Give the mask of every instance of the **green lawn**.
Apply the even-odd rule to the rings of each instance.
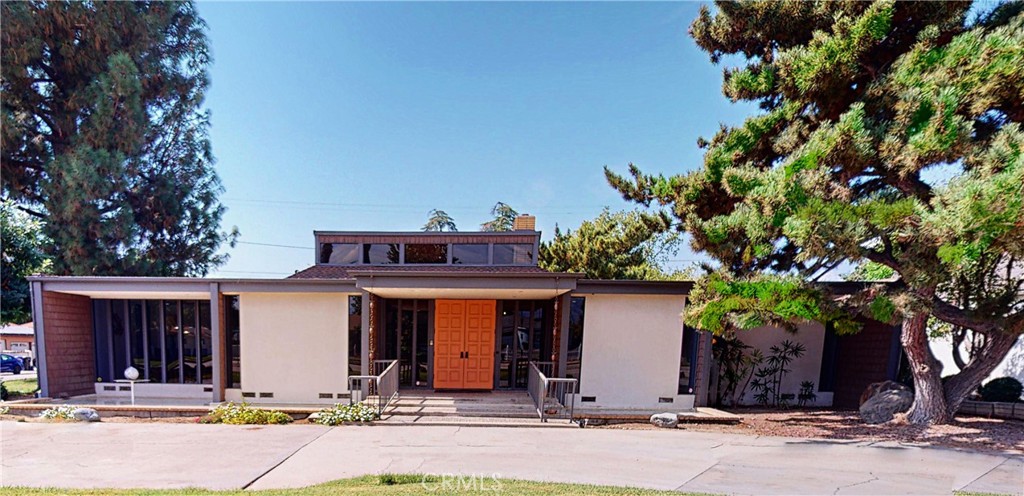
[[[460,481],[457,477],[445,479],[438,476],[406,475],[385,475],[339,480],[299,489],[255,491],[211,491],[190,489],[180,490],[85,490],[10,488],[0,488],[0,496],[15,495],[33,496],[70,495],[108,495],[112,496],[143,495],[163,496],[178,495],[263,495],[270,496],[315,495],[405,495],[430,493],[439,494],[463,494],[467,493],[490,494],[543,495],[685,495],[685,493],[602,486],[533,482],[503,479],[480,478],[476,479],[464,478]]]
[[[9,380],[3,382],[9,393],[12,398],[16,396],[32,396],[38,388],[38,383],[37,379],[20,379],[18,380]]]

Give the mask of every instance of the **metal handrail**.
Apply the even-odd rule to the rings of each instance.
[[[578,388],[578,379],[549,377],[542,369],[547,370],[549,374],[554,375],[554,362],[531,362],[528,378],[528,392],[532,399],[541,421],[546,422],[549,414],[547,409],[551,406],[560,411],[568,409],[568,417],[571,423],[574,419],[574,410],[575,398]],[[549,405],[549,399],[555,404]]]
[[[399,395],[398,388],[399,384],[398,369],[398,360],[375,360],[372,364],[374,371],[381,371],[374,375],[361,375],[349,376],[349,403],[354,404],[366,401],[371,403],[375,398],[378,416],[383,415],[385,410]]]

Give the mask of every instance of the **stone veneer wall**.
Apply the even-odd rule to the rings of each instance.
[[[91,298],[84,296],[44,291],[42,299],[43,333],[48,391],[48,395],[53,398],[93,393],[95,380],[97,376],[95,364],[94,339]]]

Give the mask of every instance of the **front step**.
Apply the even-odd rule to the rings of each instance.
[[[547,422],[541,422],[535,415],[530,418],[491,417],[469,416],[436,416],[390,415],[386,414],[383,418],[374,425],[395,426],[447,426],[470,427],[510,427],[517,428],[521,427],[536,428],[579,428],[578,424],[570,422],[566,419],[552,419]]]

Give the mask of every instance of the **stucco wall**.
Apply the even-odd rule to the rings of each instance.
[[[593,396],[596,402],[577,402],[579,408],[635,408],[677,411],[692,409],[693,395],[678,395],[678,380],[683,330],[681,315],[684,308],[684,297],[678,296],[584,294],[586,301],[584,322],[583,355],[581,369],[580,397]],[[673,403],[660,403],[658,398],[673,398]]]
[[[348,338],[347,295],[320,293],[242,293],[240,299],[241,389],[243,393],[257,393],[257,398],[242,398],[248,401],[263,403],[334,403],[347,392],[347,342]],[[320,393],[331,393],[334,398],[319,398]],[[260,393],[273,393],[273,398],[261,397]]]
[[[781,393],[795,395],[791,403],[796,404],[795,396],[799,391],[802,381],[814,381],[817,398],[813,405],[822,406],[832,405],[832,392],[823,393],[818,390],[820,377],[825,330],[823,325],[816,322],[801,324],[796,334],[792,334],[779,328],[766,326],[739,332],[738,337],[745,343],[761,351],[765,357],[769,356],[771,346],[779,345],[785,340],[803,344],[806,350],[803,356],[794,360],[787,369],[792,370],[784,377],[781,388]],[[756,393],[748,386],[740,400],[740,404],[755,405],[754,397]]]
[[[1013,377],[1024,382],[1024,337],[1020,337],[1008,354],[986,379],[982,381],[982,385],[993,379],[1006,376]],[[937,359],[943,364],[943,376],[953,375],[959,371],[952,357],[952,341],[948,338],[936,338],[931,341],[932,350]]]

